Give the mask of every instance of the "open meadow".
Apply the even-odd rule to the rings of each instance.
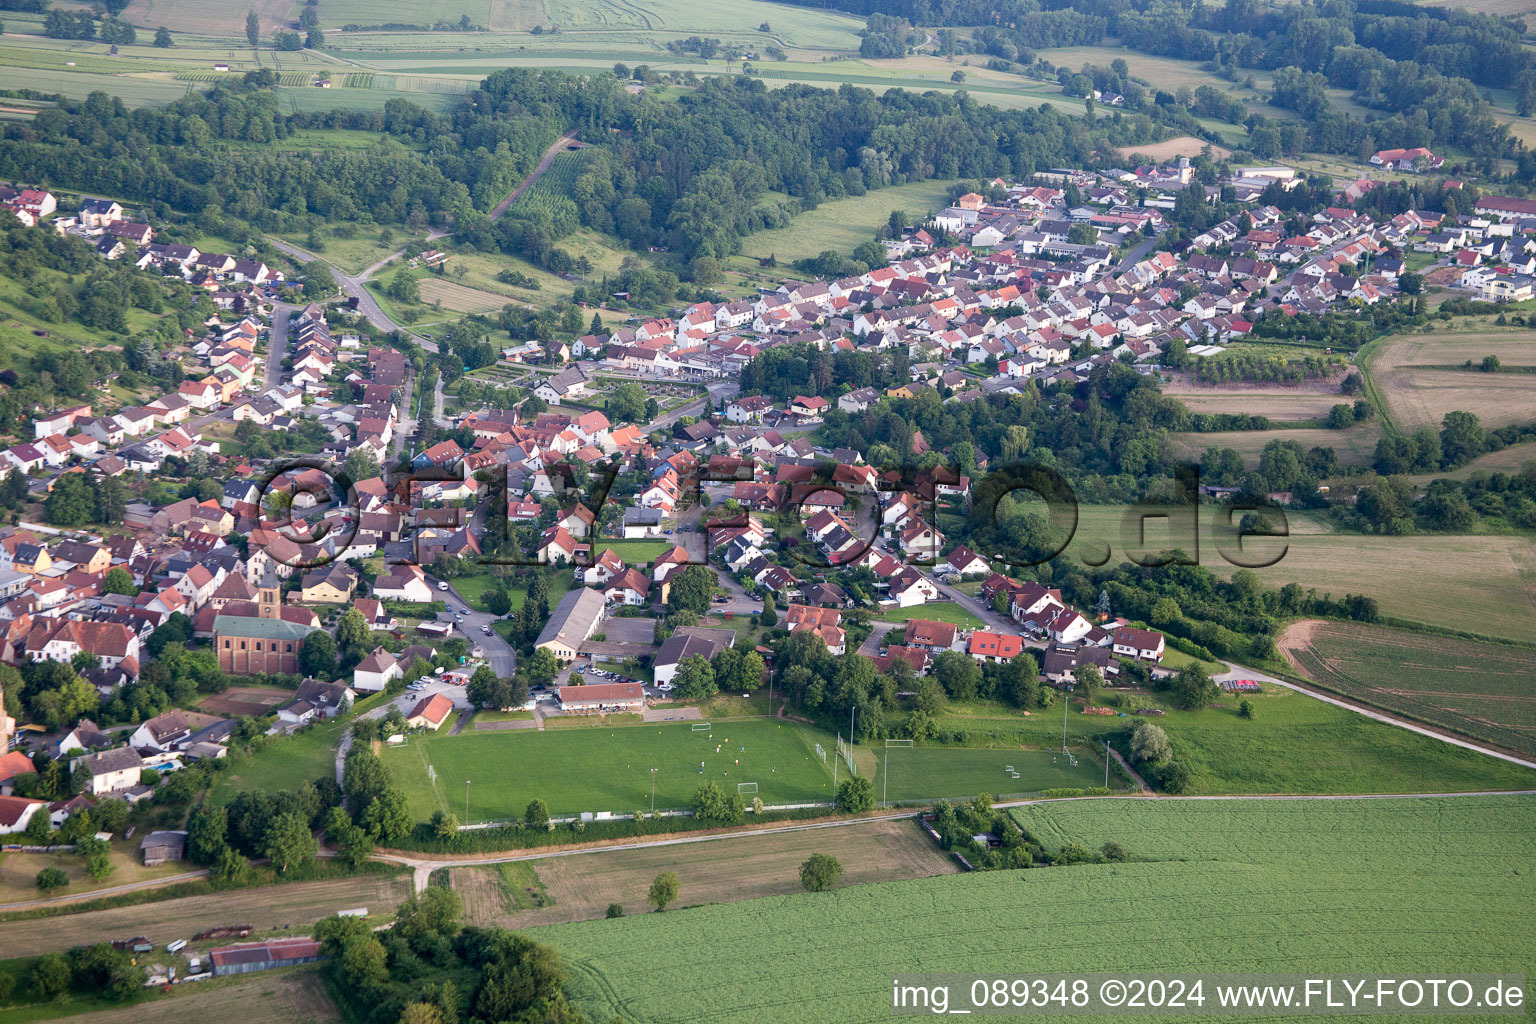
[[[946,206],[949,181],[921,181],[871,191],[862,196],[831,200],[797,216],[789,226],[751,233],[742,240],[742,254],[753,261],[775,255],[781,264],[832,250],[848,256],[859,243],[873,239],[877,227],[886,224],[892,211],[901,210],[909,223],[916,223]]]
[[[1291,625],[1277,643],[1296,670],[1329,690],[1528,755],[1536,753],[1536,690],[1530,677],[1536,651],[1526,648],[1455,639],[1391,628],[1310,620]]]
[[[1376,598],[1383,615],[1511,639],[1529,640],[1536,608],[1536,547],[1528,537],[1427,534],[1396,537],[1322,532],[1326,525],[1301,515],[1292,518],[1292,535],[1287,538],[1246,538],[1243,558],[1260,560],[1284,553],[1273,565],[1253,570],[1267,586],[1278,587],[1291,582],[1339,598],[1351,593]],[[1106,544],[1114,560],[1122,560],[1139,539],[1124,526],[1128,506],[1086,506],[1080,506],[1078,531],[1068,552],[1102,556]],[[1214,529],[1224,509],[1204,503],[1201,511],[1200,562],[1213,572],[1227,578],[1239,567],[1228,562],[1217,548],[1229,544]],[[1175,545],[1187,549],[1191,544],[1170,534],[1167,519],[1147,519],[1145,550],[1159,551]]]
[[[1261,694],[1245,695],[1255,714],[1251,720],[1239,717],[1239,696],[1225,693],[1209,708],[1195,712],[1170,709],[1153,720],[1168,733],[1175,755],[1191,769],[1190,794],[1319,794],[1445,792],[1536,788],[1536,771],[1373,720],[1280,686],[1266,686]],[[939,730],[964,732],[967,744],[1044,751],[1060,748],[1064,720],[1059,707],[1027,714],[998,704],[951,704],[935,719]],[[1145,718],[1083,715],[1075,701],[1066,718],[1069,747],[1086,767],[1107,739],[1125,754],[1132,729]],[[1156,694],[1130,693],[1131,707],[1162,706]],[[1074,785],[1102,785],[1102,762],[1097,762],[1098,777]]]
[[[465,785],[468,781],[469,821],[520,819],[529,801],[541,797],[556,816],[595,810],[623,814],[650,807],[653,767],[656,809],[687,807],[699,785],[711,780],[733,794],[740,783],[758,783],[757,795],[769,804],[832,800],[832,737],[813,728],[769,719],[721,722],[711,730],[694,732],[691,724],[593,727],[584,723],[571,728],[470,733],[457,736],[413,737],[406,746],[384,750],[383,761],[408,794],[412,816],[423,821],[440,808],[464,816]],[[824,763],[814,749],[820,742],[829,758]],[[428,765],[435,769],[436,785],[428,778]]]
[[[1463,410],[1477,414],[1485,426],[1494,427],[1528,421],[1536,404],[1536,373],[1491,373],[1459,368],[1470,359],[1475,368],[1486,355],[1495,355],[1508,366],[1536,366],[1536,332],[1491,328],[1479,330],[1400,334],[1379,342],[1363,363],[1392,423],[1406,434],[1425,426],[1438,429],[1446,412]]]
[[[1095,849],[1111,838],[1130,851],[1136,862],[944,876],[534,929],[529,934],[558,948],[572,973],[567,989],[592,1020],[619,1016],[636,1023],[686,1020],[838,1022],[881,1019],[890,1014],[891,977],[904,972],[1064,972],[1100,970],[1173,974],[1193,970],[1287,972],[1302,964],[1326,965],[1329,971],[1408,974],[1462,970],[1529,974],[1536,969],[1536,873],[1536,817],[1531,797],[1327,802],[1092,801],[1048,804],[1020,812],[1030,831],[1055,848],[1074,839]],[[679,904],[696,902],[683,876]]]
[[[521,928],[604,917],[608,904],[618,902],[633,914],[644,908],[646,890],[658,871],[675,870],[686,881],[685,903],[734,902],[801,891],[799,865],[815,851],[835,855],[846,867],[843,884],[862,884],[953,873],[958,867],[907,821],[867,821],[841,827],[732,838],[682,845],[606,851],[483,867],[452,868],[452,886],[464,896],[466,921],[475,924]],[[543,898],[545,905],[536,906],[529,890]]]

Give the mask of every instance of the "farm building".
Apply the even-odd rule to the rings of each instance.
[[[145,836],[140,846],[144,866],[156,866],[161,864],[183,860],[187,833],[183,831],[157,831]]]
[[[559,699],[562,712],[621,711],[634,711],[644,707],[644,689],[639,683],[609,683],[580,686],[564,686],[559,688]]]
[[[314,940],[296,938],[215,948],[210,953],[214,976],[220,977],[318,961],[322,959],[320,944]]]

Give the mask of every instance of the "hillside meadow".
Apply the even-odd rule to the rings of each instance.
[[[891,977],[906,972],[988,972],[1159,971],[1288,972],[1312,968],[1367,974],[1466,971],[1531,974],[1536,967],[1536,802],[1526,797],[1331,802],[1112,800],[1047,804],[1018,811],[1021,823],[1050,849],[1074,840],[1095,849],[1111,838],[1131,852],[1134,862],[944,876],[698,907],[683,876],[678,909],[530,930],[530,936],[557,947],[572,974],[568,990],[591,1019],[632,1021],[835,1022],[884,1020],[890,1013]]]

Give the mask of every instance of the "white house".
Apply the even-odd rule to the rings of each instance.
[[[355,667],[352,688],[360,692],[372,693],[381,691],[386,688],[390,681],[403,677],[404,670],[391,653],[381,647],[376,649],[366,657]]]

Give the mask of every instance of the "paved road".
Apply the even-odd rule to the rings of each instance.
[[[282,383],[282,372],[281,363],[286,353],[288,341],[288,322],[292,314],[298,311],[301,307],[281,302],[275,302],[269,340],[264,380],[266,389],[271,389]]]
[[[1118,275],[1124,273],[1146,257],[1147,253],[1151,251],[1156,242],[1155,238],[1146,240],[1130,251],[1117,266],[1114,273]]]
[[[480,629],[483,624],[488,626],[496,621],[496,616],[473,609],[469,603],[450,583],[450,589],[440,594],[451,612],[458,612],[464,614],[464,621],[460,628],[463,634],[468,637],[472,646],[479,646],[484,649],[490,666],[500,677],[509,678],[515,674],[516,658],[515,653],[508,643],[492,628],[489,634],[483,634]],[[428,574],[427,580],[435,589],[439,581]]]

